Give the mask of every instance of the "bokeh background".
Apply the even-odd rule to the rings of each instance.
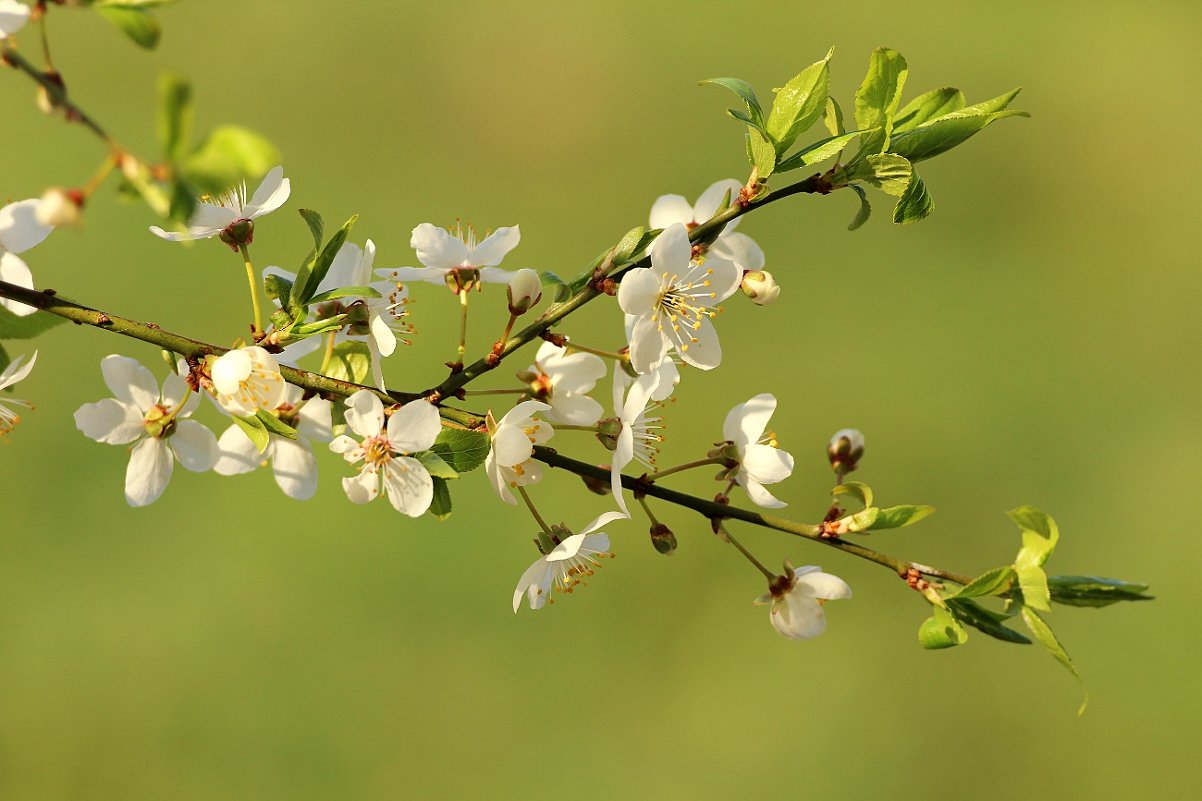
[[[159,503],[131,511],[121,497],[125,452],[87,440],[73,428],[75,407],[107,396],[97,364],[111,351],[137,357],[163,373],[154,348],[67,325],[38,340],[39,367],[17,392],[38,405],[0,451],[0,797],[7,799],[139,799],[526,798],[561,792],[576,798],[878,797],[948,791],[981,799],[1123,797],[1187,797],[1200,778],[1192,732],[1202,711],[1196,686],[1199,481],[1197,186],[1202,10],[1195,3],[816,4],[771,2],[433,3],[194,0],[162,11],[166,32],[158,52],[140,52],[94,14],[55,10],[50,21],[56,61],[78,101],[134,150],[152,153],[156,73],[175,68],[195,81],[199,129],[240,121],[278,143],[294,190],[287,207],[258,226],[257,259],[295,269],[309,241],[295,208],[318,208],[332,223],[359,212],[355,239],[374,238],[382,267],[415,264],[407,233],[418,222],[522,225],[523,242],[505,263],[574,274],[670,191],[694,198],[716,178],[745,176],[739,126],[722,114],[732,97],[697,80],[734,74],[767,92],[836,45],[832,90],[847,108],[872,47],[888,43],[910,59],[909,96],[936,85],[959,85],[974,103],[1020,84],[1031,120],[1005,120],[922,170],[938,206],[925,223],[894,227],[883,202],[863,230],[847,233],[854,196],[796,197],[744,220],[785,288],[779,303],[765,310],[733,298],[720,324],[727,355],[721,371],[688,374],[669,416],[668,464],[718,435],[727,408],[765,390],[781,400],[773,426],[799,466],[781,492],[798,520],[820,517],[831,481],[822,446],[838,427],[863,428],[870,448],[860,473],[885,503],[934,503],[941,512],[918,527],[871,537],[873,547],[969,573],[1010,561],[1019,541],[1003,511],[1028,502],[1054,514],[1064,533],[1051,570],[1150,581],[1158,601],[1101,610],[1056,608],[1050,619],[1084,674],[1092,704],[1077,718],[1078,686],[1041,648],[1004,645],[976,633],[962,649],[924,653],[914,636],[927,604],[879,567],[764,531],[739,529],[764,560],[820,564],[855,587],[855,599],[828,606],[829,632],[806,644],[783,641],[751,602],[762,580],[694,516],[660,507],[682,543],[670,560],[651,550],[641,521],[610,527],[620,557],[581,593],[538,613],[510,611],[512,585],[534,556],[529,518],[493,499],[480,472],[459,481],[450,522],[403,519],[384,503],[352,508],[341,494],[342,464],[326,457],[318,497],[302,505],[280,495],[267,471],[234,479],[178,471]],[[247,306],[240,264],[215,241],[187,249],[151,237],[149,211],[101,195],[89,206],[85,231],[60,231],[27,257],[38,282],[86,303],[206,340],[229,342],[244,328]],[[0,74],[6,198],[37,196],[47,184],[82,184],[104,154],[94,138],[37,112],[28,80]],[[396,386],[426,387],[451,353],[456,306],[442,289],[416,287],[418,338],[388,368]],[[557,474],[535,492],[548,515],[578,527],[608,505]],[[617,308],[597,301],[565,330],[601,347],[621,344]],[[481,353],[502,323],[497,292],[492,312],[472,318],[472,347]],[[555,445],[598,462],[607,458],[585,434],[562,432]],[[677,485],[708,495],[714,485],[702,474]],[[35,31],[19,40],[36,57]]]

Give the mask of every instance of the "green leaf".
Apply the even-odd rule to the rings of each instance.
[[[455,479],[459,477],[459,473],[440,456],[436,453],[432,451],[426,451],[417,455],[418,460],[423,464],[432,477],[443,479]]]
[[[282,421],[276,416],[265,410],[259,409],[256,413],[256,417],[263,425],[268,432],[291,440],[296,440],[298,436],[296,430]]]
[[[347,314],[338,314],[330,317],[324,318],[308,323],[297,325],[290,330],[290,342],[316,335],[339,330],[346,324]]]
[[[825,110],[829,87],[829,63],[834,51],[832,47],[826,57],[804,69],[777,92],[766,123],[768,137],[775,143],[777,156],[782,156],[791,148],[799,135],[810,128],[822,117]]]
[[[338,344],[334,347],[327,375],[332,378],[358,384],[362,384],[367,381],[371,373],[371,357],[367,344],[361,341],[349,341]]]
[[[183,77],[174,73],[164,73],[159,80],[159,108],[157,132],[161,151],[169,161],[176,161],[183,153],[191,138],[194,116],[194,109],[191,84]]]
[[[1088,694],[1076,668],[1067,652],[1060,643],[1052,630],[1037,612],[1028,606],[1024,605],[1021,612],[1023,620],[1035,637],[1048,651],[1057,660],[1075,677],[1082,688],[1084,696],[1082,703],[1078,710],[1079,715],[1083,713],[1088,703]]]
[[[913,177],[913,170],[909,161],[903,157],[890,153],[884,153],[869,156],[855,168],[850,176],[862,179],[890,195],[900,197],[907,191]]]
[[[490,439],[487,433],[457,428],[444,427],[437,438],[432,450],[440,456],[458,473],[464,473],[475,469],[484,463],[490,447]]]
[[[1025,603],[1033,608],[1045,611],[1050,610],[1050,592],[1045,574],[1042,568],[1052,553],[1059,538],[1058,527],[1052,518],[1039,510],[1025,505],[1010,511],[1008,515],[1022,530],[1022,545],[1015,561],[1014,568],[1017,574]]]
[[[1153,600],[1152,596],[1144,594],[1149,588],[1148,584],[1103,577],[1089,576],[1048,576],[1047,581],[1052,601],[1061,604],[1084,607],[1101,607],[1123,601],[1138,601]]]
[[[965,107],[929,120],[916,128],[898,133],[891,143],[890,150],[916,163],[936,156],[959,145],[978,132],[997,120],[1012,116],[1029,116],[1028,112],[1005,109],[1018,92],[1019,88],[1008,93],[976,105]]]
[[[308,209],[299,209],[298,211],[304,220],[310,231],[314,241],[313,253],[318,253],[321,249],[324,236],[324,222],[322,217],[318,212]]]
[[[1021,644],[1030,644],[1031,640],[1019,632],[1001,624],[1001,620],[1008,620],[1008,616],[992,612],[971,599],[965,598],[948,598],[947,603],[950,610],[958,620],[977,629],[990,636],[1003,641]]]
[[[383,297],[379,291],[369,286],[349,286],[329,290],[309,298],[308,304],[315,306],[329,301],[347,297],[370,298],[374,299]]]
[[[750,129],[746,132],[749,157],[759,180],[763,181],[773,173],[776,167],[777,151],[772,142],[767,139],[758,130]]]
[[[898,52],[882,47],[873,51],[866,76],[855,96],[855,116],[858,128],[862,130],[879,129],[874,133],[865,135],[862,141],[862,150],[869,153],[882,153],[889,150],[895,112],[898,107],[908,71],[905,59]]]
[[[893,213],[893,222],[897,224],[906,224],[918,221],[928,216],[934,208],[933,200],[927,190],[924,182],[918,174],[914,172],[908,185],[896,204]]]
[[[649,245],[653,238],[649,236],[649,230],[642,226],[637,226],[626,233],[615,247],[610,257],[614,265],[620,265],[631,261]]]
[[[553,302],[558,303],[565,301],[572,295],[572,291],[565,281],[553,272],[544,270],[539,272],[543,289],[546,290],[554,289],[554,294],[552,298]]]
[[[144,9],[128,5],[105,4],[96,6],[97,11],[116,26],[141,47],[148,49],[155,49],[161,37],[161,26],[156,17]]]
[[[865,508],[871,507],[873,500],[873,493],[871,489],[867,484],[857,481],[845,481],[845,482],[833,488],[832,493],[836,498],[843,495],[849,495],[858,499]]]
[[[264,285],[264,289],[269,299],[280,302],[282,304],[286,302],[292,290],[293,282],[286,277],[273,273],[269,273],[263,277]]]
[[[259,134],[246,128],[233,125],[225,125],[214,129],[196,150],[184,158],[180,165],[181,172],[188,181],[205,192],[216,194],[224,192],[250,178],[262,176],[280,162],[280,153],[269,141]]]
[[[878,510],[878,514],[875,520],[869,528],[875,530],[905,527],[913,524],[932,514],[937,510],[932,506],[922,505],[900,505]]]
[[[433,498],[429,511],[437,520],[442,521],[448,519],[452,512],[452,503],[449,488],[446,480],[438,477],[433,477]]]
[[[967,640],[967,633],[961,624],[948,610],[938,606],[932,606],[933,615],[920,626],[918,634],[919,641],[924,649],[940,649],[952,647],[962,644]]]
[[[966,598],[986,596],[995,596],[1003,593],[1010,589],[1016,580],[1015,570],[1010,566],[1003,566],[987,571],[959,590],[952,598]]]
[[[912,100],[896,113],[893,130],[894,135],[916,128],[931,119],[963,108],[966,102],[963,93],[959,90],[949,86],[929,91]]]
[[[245,433],[259,453],[264,453],[270,441],[269,434],[263,422],[257,417],[249,417],[231,416],[235,423]]]
[[[841,527],[846,525],[846,530],[850,533],[859,533],[873,528],[881,511],[878,507],[869,507],[861,511],[852,515],[843,517],[837,522]]]
[[[824,123],[828,130],[832,136],[838,136],[843,135],[846,131],[844,122],[843,113],[840,106],[834,98],[828,95],[824,113]]]
[[[17,339],[32,339],[61,324],[67,322],[66,318],[43,311],[37,311],[30,315],[24,316],[19,316],[0,306],[0,340]]]
[[[860,201],[860,207],[856,215],[848,226],[848,231],[853,231],[859,228],[869,219],[871,212],[871,207],[864,189],[857,185],[848,185],[855,192]]]
[[[735,78],[715,78],[700,81],[698,85],[711,84],[721,86],[737,94],[744,102],[748,111],[749,120],[743,120],[754,127],[764,130],[764,113],[752,86],[746,81]],[[735,116],[732,109],[732,116]]]
[[[289,303],[296,317],[311,301],[312,295],[328,272],[338,252],[347,239],[350,231],[357,219],[355,214],[336,232],[314,258],[300,268],[294,283]]]
[[[845,148],[848,143],[863,132],[856,131],[837,136],[833,136],[815,143],[781,161],[777,167],[776,172],[785,172],[799,167],[818,163],[835,156]]]

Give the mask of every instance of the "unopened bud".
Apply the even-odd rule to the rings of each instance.
[[[253,244],[254,226],[253,219],[243,218],[230,223],[219,235],[220,240],[229,246],[232,250],[237,251],[242,246]]]
[[[650,536],[653,547],[661,554],[666,555],[670,555],[677,549],[677,540],[673,532],[665,525],[661,523],[657,523],[650,528]]]
[[[586,488],[591,492],[598,495],[608,495],[611,491],[611,486],[609,482],[590,476],[580,476]],[[608,466],[604,466],[604,469],[609,469]]]
[[[65,84],[60,73],[52,69],[47,69],[43,74],[46,83],[39,83],[36,94],[36,101],[39,108],[45,114],[53,114],[59,107],[66,94]],[[47,88],[47,84],[53,87],[53,89]]]
[[[542,294],[542,284],[541,279],[537,272],[528,268],[523,268],[516,271],[509,283],[507,288],[508,300],[508,307],[511,314],[516,316],[524,314],[540,301]]]
[[[616,450],[617,445],[617,441],[622,429],[622,422],[617,418],[610,418],[599,421],[597,425],[597,438],[608,450],[612,451]]]
[[[741,287],[744,294],[756,304],[763,306],[773,303],[778,297],[780,293],[780,288],[775,279],[770,272],[759,270],[753,270],[747,272],[743,277]]]
[[[842,473],[848,473],[854,470],[863,454],[865,446],[863,433],[856,429],[843,429],[838,431],[832,436],[828,446],[828,457],[834,471]]]
[[[80,225],[82,221],[82,209],[86,198],[80,189],[66,189],[58,187],[52,187],[43,194],[36,209],[37,220],[44,226],[53,227],[76,226]]]

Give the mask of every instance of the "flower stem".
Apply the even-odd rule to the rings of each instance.
[[[242,256],[246,271],[254,318],[252,333],[256,343],[263,333],[262,320],[262,313],[260,305],[254,268],[246,244],[240,244],[239,249]]]
[[[720,538],[721,537],[731,544],[761,572],[768,580],[771,584],[777,577],[776,574],[766,568],[763,564],[729,533],[724,526],[719,525],[718,530]]]
[[[524,394],[530,391],[526,388],[519,388],[515,389],[498,389],[476,390],[464,390],[464,394],[468,396],[477,395],[493,395],[516,394]]]
[[[658,526],[659,522],[650,508],[644,496],[638,494],[637,499],[651,522],[652,526]]]
[[[461,305],[460,333],[458,346],[456,363],[462,368],[464,361],[466,350],[467,324],[468,318],[468,306],[469,294],[467,290],[460,290],[458,293]]]
[[[525,489],[522,485],[516,488],[532,515],[540,526],[543,532],[554,542],[555,538],[550,528],[537,510]]]
[[[569,341],[565,346],[568,352],[576,351],[589,353],[600,357],[612,359],[621,362],[629,362],[629,358],[628,354],[606,351],[592,348]]]
[[[110,152],[97,170],[85,186],[81,188],[82,194],[87,197],[94,193],[112,171],[117,164],[118,155],[114,152]]]
[[[721,464],[724,460],[713,458],[707,458],[700,460],[686,463],[667,469],[658,471],[648,476],[649,480],[654,481],[671,474],[698,467],[714,464]]]
[[[319,372],[323,374],[327,373],[328,368],[332,360],[334,351],[335,341],[337,331],[330,331],[327,335],[323,358]]]
[[[556,431],[566,430],[585,431],[593,433],[597,433],[598,429],[596,425],[558,424],[554,424],[553,427]]]

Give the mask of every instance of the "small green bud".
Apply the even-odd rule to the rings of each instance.
[[[599,421],[597,425],[597,438],[609,451],[614,451],[617,446],[617,440],[622,428],[622,422],[617,418],[609,418],[604,420]]]
[[[842,429],[833,435],[828,445],[828,457],[833,469],[838,473],[849,473],[856,469],[858,462],[863,455],[865,446],[863,433],[855,429]]]
[[[651,542],[658,553],[665,555],[670,555],[677,549],[677,540],[673,532],[665,525],[661,523],[657,523],[651,527],[650,532]]]

